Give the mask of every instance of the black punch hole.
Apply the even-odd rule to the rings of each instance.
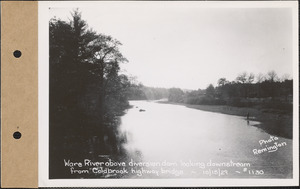
[[[13,55],[17,58],[21,57],[22,54],[21,51],[17,50],[16,49],[13,53]]]
[[[14,132],[13,137],[16,139],[20,139],[21,137],[21,133],[17,131],[18,132]]]

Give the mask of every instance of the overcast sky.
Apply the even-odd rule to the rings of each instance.
[[[130,61],[122,65],[122,69],[128,74],[135,75],[145,86],[164,87],[178,87],[186,89],[204,89],[211,83],[216,85],[219,78],[224,77],[231,81],[235,79],[238,74],[243,72],[264,73],[273,70],[280,76],[287,74],[292,75],[292,11],[287,8],[202,8],[192,3],[171,4],[173,2],[166,2],[154,3],[149,2],[145,3],[129,3],[117,4],[104,3],[89,8],[79,7],[83,19],[87,21],[88,25],[98,32],[113,36],[124,44],[121,49],[123,55]],[[73,8],[50,8],[50,17],[55,16],[64,20],[71,17],[69,12],[77,6],[75,4]]]

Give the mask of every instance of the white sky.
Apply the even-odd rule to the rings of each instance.
[[[74,5],[74,8],[50,8],[50,17],[55,16],[64,20],[71,17],[69,12],[77,6],[82,13],[82,18],[87,21],[88,25],[98,32],[110,35],[124,43],[121,49],[124,56],[128,59],[130,63],[123,64],[122,68],[129,74],[136,76],[145,86],[164,87],[178,87],[186,89],[204,89],[211,83],[216,85],[219,78],[224,77],[232,82],[240,72],[266,73],[272,70],[276,71],[279,76],[286,74],[293,75],[292,64],[292,10],[287,8],[202,8],[195,3],[150,2],[138,3],[122,3],[118,4],[106,2],[87,8]]]

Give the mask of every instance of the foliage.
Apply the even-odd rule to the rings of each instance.
[[[223,77],[218,80],[218,85],[219,86],[215,87],[211,84],[204,90],[199,89],[183,93],[180,89],[170,90],[170,94],[169,101],[181,103],[182,102],[189,104],[208,105],[226,105],[242,107],[248,106],[258,106],[262,108],[267,108],[282,109],[288,112],[292,111],[293,80],[289,79],[289,75],[284,75],[282,80],[280,80],[277,75],[274,71],[269,71],[266,75],[258,74],[256,83],[254,83],[255,75],[252,73],[243,72],[237,76],[235,81],[229,81]]]
[[[50,71],[50,100],[49,104],[50,136],[50,148],[51,162],[63,157],[63,154],[72,154],[76,152],[76,157],[91,155],[95,157],[100,153],[108,153],[115,154],[120,153],[120,144],[121,139],[118,138],[118,117],[123,114],[125,109],[129,108],[128,97],[128,91],[130,84],[128,76],[120,74],[120,68],[119,64],[127,61],[118,48],[123,45],[117,40],[110,36],[98,33],[89,28],[86,21],[82,20],[80,11],[74,10],[70,21],[64,21],[54,18],[49,21]]]
[[[176,102],[180,103],[184,102],[184,92],[179,88],[173,88],[169,89],[169,95],[168,100],[171,102]]]
[[[168,89],[164,88],[149,87],[145,86],[142,84],[141,83],[137,84],[133,82],[131,82],[128,92],[130,101],[131,100],[154,100],[167,99],[169,95],[169,93]]]

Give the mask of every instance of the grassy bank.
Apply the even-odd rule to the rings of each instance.
[[[215,112],[224,114],[241,116],[246,117],[249,112],[249,119],[254,121],[258,121],[262,124],[254,125],[259,128],[260,128],[271,135],[279,136],[285,138],[292,139],[293,133],[293,126],[292,122],[293,118],[293,113],[286,113],[280,110],[276,109],[263,109],[259,107],[236,107],[224,105],[194,105],[179,103],[174,103],[165,101],[160,103],[166,103],[171,104],[182,105],[187,107],[204,111]]]

